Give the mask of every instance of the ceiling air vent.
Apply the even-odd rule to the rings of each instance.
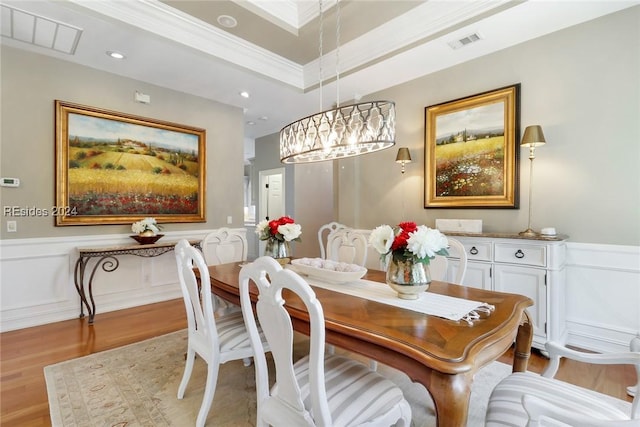
[[[448,42],[449,46],[453,49],[458,49],[465,46],[478,41],[482,39],[482,38],[479,33],[476,32],[459,39]]]
[[[74,54],[82,31],[82,29],[51,19],[36,15],[14,7],[2,4],[1,7],[1,35],[12,39],[69,54]]]

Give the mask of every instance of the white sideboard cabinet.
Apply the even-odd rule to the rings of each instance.
[[[566,236],[525,238],[516,234],[483,233],[479,234],[445,233],[459,240],[464,246],[468,260],[467,270],[463,284],[467,286],[524,295],[532,299],[534,303],[528,310],[534,326],[533,346],[542,350],[547,339],[566,343],[565,298],[565,278]],[[459,254],[450,250],[447,280],[453,280],[458,267]]]

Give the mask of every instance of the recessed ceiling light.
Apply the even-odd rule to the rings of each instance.
[[[255,125],[255,122],[253,121],[247,121],[246,124],[251,126]]]
[[[244,98],[249,98],[250,96],[250,95],[247,91],[243,91],[238,94]]]
[[[234,17],[227,15],[221,15],[217,18],[217,22],[222,26],[228,28],[233,28],[237,26],[237,21]]]
[[[125,55],[119,52],[115,51],[107,51],[106,54],[112,58],[117,59],[124,59],[125,57]]]
[[[268,117],[266,116],[261,116],[259,119],[263,121],[269,120],[268,119]]]

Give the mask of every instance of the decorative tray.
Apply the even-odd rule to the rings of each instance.
[[[339,283],[344,283],[354,281],[363,277],[368,272],[366,268],[358,265],[321,259],[322,258],[300,258],[291,261],[290,268],[298,273],[326,282]]]

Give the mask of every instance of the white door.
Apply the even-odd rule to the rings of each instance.
[[[271,220],[281,218],[285,213],[283,191],[283,179],[282,174],[275,174],[271,175],[268,175],[266,181],[264,190],[266,193],[266,213],[267,217],[265,219]]]
[[[257,222],[267,219],[270,220],[277,219],[285,215],[285,189],[284,185],[285,179],[285,171],[283,167],[277,169],[267,170],[259,172],[259,180],[260,190]],[[260,255],[264,253],[265,242],[260,240],[259,244],[258,253]]]

